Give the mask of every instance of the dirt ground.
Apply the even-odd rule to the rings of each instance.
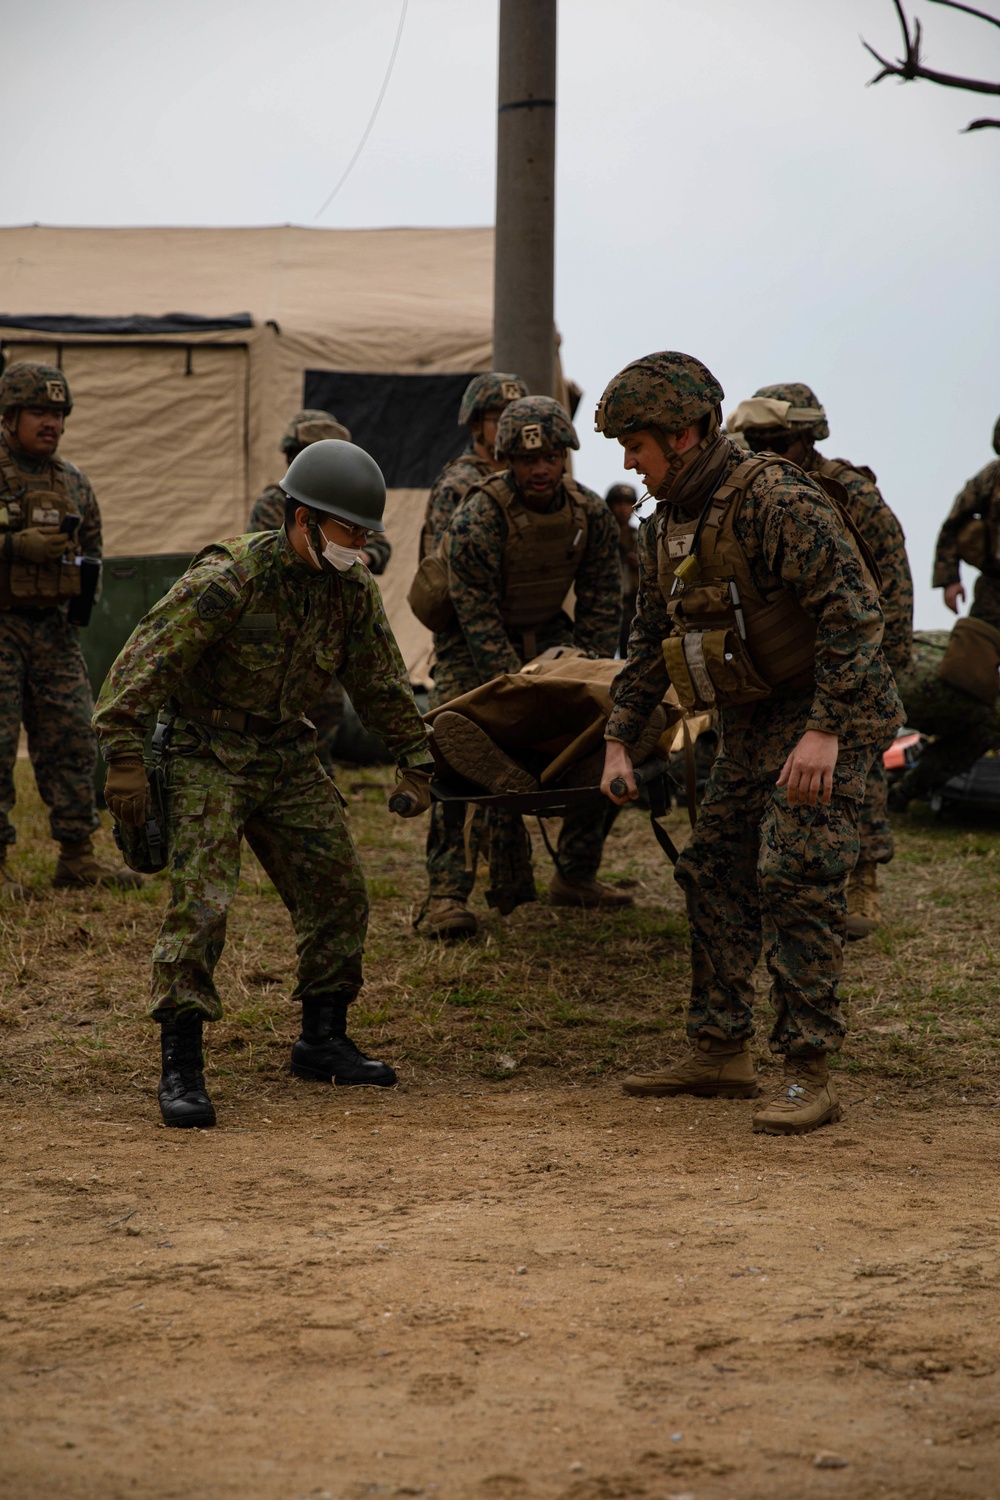
[[[48,891],[52,854],[27,797],[20,866],[37,899],[2,922],[0,1115],[0,1497],[4,1500],[189,1500],[356,1500],[369,1495],[425,1495],[447,1500],[762,1500],[833,1496],[931,1500],[1000,1497],[1000,1436],[995,959],[988,916],[999,888],[996,834],[904,826],[889,879],[884,932],[847,953],[852,1040],[839,1074],[844,1120],[805,1139],[753,1137],[747,1102],[627,1100],[618,1087],[623,1068],[667,1054],[678,1035],[686,972],[681,906],[638,815],[615,826],[607,866],[638,902],[614,920],[530,907],[463,951],[433,950],[410,930],[420,892],[419,831],[395,826],[360,783],[351,804],[376,895],[366,1003],[358,1038],[401,1070],[396,1091],[335,1090],[290,1079],[289,932],[272,893],[250,862],[221,973],[231,1015],[213,1031],[208,1078],[221,1118],[214,1132],[167,1132],[156,1122],[153,1030],[141,1018],[145,962],[165,894],[161,881],[131,896]]]

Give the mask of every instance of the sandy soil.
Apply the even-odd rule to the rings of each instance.
[[[206,1497],[210,1500],[348,1500],[371,1495],[421,1495],[478,1500],[649,1500],[883,1496],[927,1500],[1000,1495],[997,1180],[1000,1134],[995,1110],[957,1102],[916,1110],[846,1082],[844,1122],[803,1140],[752,1137],[748,1103],[626,1100],[611,1083],[564,1087],[548,1073],[475,1087],[409,1083],[386,1095],[275,1081],[228,1110],[215,1132],[169,1132],[156,1125],[146,1076],[128,1096],[0,1105],[3,1192],[0,1222],[0,1493],[4,1500]]]

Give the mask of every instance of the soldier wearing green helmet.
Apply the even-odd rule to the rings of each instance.
[[[325,440],[351,441],[350,431],[331,414],[322,409],[306,408],[295,413],[286,424],[279,446],[288,466],[311,444]],[[321,761],[328,771],[332,771],[338,735],[343,722],[345,707],[343,686],[334,678],[322,701],[313,708],[312,717],[317,729],[317,750]],[[248,526],[249,532],[279,529],[285,524],[285,494],[280,485],[274,484],[266,487],[253,506]],[[388,536],[383,532],[370,535],[361,551],[360,560],[373,575],[382,575],[393,552]]]
[[[829,437],[830,431],[825,411],[810,388],[802,382],[762,386],[727,418],[727,430],[744,436],[751,452],[773,451],[822,481],[833,481],[843,487],[842,500],[851,519],[868,544],[880,572],[880,601],[885,621],[883,651],[896,679],[909,666],[912,648],[913,588],[902,526],[881,495],[872,469],[839,458],[831,459],[819,452],[814,444]],[[878,865],[890,862],[895,849],[888,807],[888,785],[882,755],[876,755],[869,774],[860,824],[860,856],[847,884],[847,932],[849,939],[864,939],[880,925],[881,915],[877,877]]]
[[[369,908],[365,883],[337,790],[319,763],[311,714],[336,674],[343,682],[365,726],[380,736],[396,759],[405,816],[427,810],[430,755],[426,734],[376,586],[358,558],[369,537],[382,533],[386,484],[370,455],[344,440],[320,439],[297,454],[283,480],[284,527],[210,545],[136,628],[107,677],[94,718],[108,768],[107,803],[118,822],[135,828],[147,817],[148,789],[142,756],[144,729],[154,720],[166,725],[165,770],[172,900],[154,949],[150,1012],[161,1028],[160,1110],[167,1126],[206,1126],[216,1121],[203,1077],[202,1026],[223,1014],[213,975],[224,943],[227,912],[238,884],[241,840],[244,834],[291,913],[300,959],[295,997],[302,1004],[302,1033],[292,1050],[291,1069],[298,1076],[342,1084],[390,1086],[396,1077],[389,1065],[366,1058],[347,1035],[347,1009],[363,983],[362,956]]]
[[[10,816],[15,803],[14,770],[21,724],[27,728],[29,752],[40,794],[49,810],[50,831],[59,846],[54,885],[138,887],[141,877],[128,870],[106,866],[93,851],[93,832],[99,825],[95,799],[96,742],[91,724],[93,701],[73,615],[73,602],[81,594],[82,558],[100,559],[102,551],[101,516],[87,475],[56,454],[73,404],[68,382],[60,368],[20,360],[6,366],[0,379],[0,768],[0,897],[23,898],[27,890],[9,872],[6,856],[16,837]]]
[[[593,657],[613,657],[617,645],[621,603],[617,529],[603,500],[565,474],[566,453],[580,444],[565,408],[548,396],[522,396],[505,406],[496,428],[495,451],[500,470],[472,487],[451,519],[443,538],[452,614],[451,624],[435,633],[435,699],[438,706],[522,665],[551,646],[570,645]],[[481,809],[466,830],[464,804],[434,805],[428,843],[429,896],[419,922],[426,936],[448,940],[474,935],[478,923],[467,905],[474,883],[474,863],[486,830]],[[599,809],[581,811],[564,819],[558,846],[558,868],[548,891],[552,903],[607,907],[625,905],[631,899],[596,880],[607,822]],[[537,897],[526,830],[519,815],[491,811],[488,903],[504,914]],[[562,607],[571,584],[577,594],[573,621]]]
[[[692,944],[692,985],[687,1027],[691,1050],[678,1064],[625,1080],[625,1092],[639,1096],[694,1094],[752,1099],[758,1091],[749,1045],[753,1032],[753,972],[763,950],[771,974],[775,1018],[769,1046],[785,1060],[783,1084],[752,1120],[755,1132],[800,1134],[839,1118],[840,1106],[829,1073],[829,1056],[840,1048],[845,1028],[837,997],[846,922],[845,883],[858,855],[858,822],[866,777],[875,753],[904,718],[882,646],[883,622],[867,550],[837,502],[792,464],[772,453],[749,457],[720,431],[722,386],[700,361],[673,350],[636,360],[611,381],[597,409],[597,429],[623,445],[625,468],[641,475],[658,506],[639,528],[639,597],[626,663],[613,688],[603,788],[613,802],[612,784],[621,776],[635,798],[629,747],[670,684],[685,707],[718,711],[722,740],[693,836],[679,858],[675,876],[685,892]]]

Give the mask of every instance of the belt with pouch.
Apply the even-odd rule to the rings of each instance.
[[[220,705],[212,708],[204,709],[181,708],[177,711],[180,716],[211,728],[226,730],[269,740],[275,731],[283,726],[250,712]]]

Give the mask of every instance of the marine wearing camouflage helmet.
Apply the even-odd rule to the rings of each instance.
[[[513,401],[505,408],[498,424],[495,442],[495,452],[498,459],[509,460],[515,456],[530,455],[543,451],[579,449],[579,441],[571,420],[562,405],[551,397],[529,395]]]
[[[350,443],[351,435],[348,429],[331,414],[322,409],[301,409],[286,424],[280,443],[280,448],[291,460],[297,453],[310,444],[323,439],[338,439]]]
[[[73,405],[69,387],[63,372],[56,367],[28,361],[18,361],[7,365],[0,377],[0,418],[15,408],[37,405],[56,410],[66,417],[71,413]]]
[[[420,559],[424,558],[438,548],[454,513],[471,487],[503,466],[493,450],[500,414],[511,401],[527,395],[527,386],[519,376],[500,372],[485,372],[474,377],[465,390],[459,409],[458,424],[469,428],[470,444],[466,451],[446,464],[432,486],[428,499],[420,545]]]
[[[520,377],[514,374],[495,372],[486,372],[473,377],[463,395],[458,416],[458,426],[469,427],[488,414],[499,415],[511,401],[528,395],[528,387]]]
[[[565,454],[579,442],[565,409],[550,398],[527,396],[511,402],[501,415],[496,437],[497,459],[508,464],[501,472],[480,476],[452,517],[442,539],[453,617],[451,625],[435,633],[435,707],[521,666],[552,645],[576,645],[589,656],[613,656],[618,636],[620,584],[617,560],[617,527],[600,498],[565,475]],[[429,896],[420,929],[429,936],[449,940],[475,933],[477,922],[467,906],[476,874],[467,867],[466,846],[474,862],[488,830],[490,880],[486,901],[504,914],[537,897],[529,843],[521,817],[491,810],[489,829],[479,808],[466,831],[464,803],[434,804],[427,849]],[[564,818],[559,844],[560,871],[550,886],[550,900],[560,904],[620,906],[629,900],[597,882],[605,829],[601,810],[585,809]],[[576,592],[575,619],[571,621],[562,605],[572,583]]]
[[[106,797],[118,821],[136,825],[144,818],[145,773],[141,756],[146,726],[159,715],[172,722],[167,749],[168,855],[173,897],[154,950],[150,1013],[161,1024],[161,1113],[168,1126],[212,1125],[216,1119],[203,1079],[202,1023],[223,1013],[213,975],[223,948],[227,914],[238,884],[243,833],[290,910],[300,959],[295,997],[302,1003],[302,1034],[292,1050],[292,1071],[300,1076],[345,1084],[392,1085],[393,1069],[363,1056],[346,1035],[347,1010],[360,988],[368,906],[364,878],[336,790],[318,762],[311,712],[338,676],[365,724],[382,738],[396,760],[411,816],[429,803],[427,736],[375,583],[351,556],[361,539],[354,517],[379,525],[386,487],[376,463],[359,448],[337,440],[322,440],[299,453],[282,483],[295,500],[285,527],[208,546],[134,631],[105,681],[94,719],[109,768]]]
[[[597,429],[620,439],[626,468],[640,474],[660,504],[639,530],[639,597],[626,663],[614,686],[603,787],[613,802],[612,781],[621,776],[636,796],[628,748],[670,683],[685,705],[716,708],[723,737],[694,833],[678,862],[675,876],[685,892],[692,942],[692,987],[687,1029],[693,1050],[679,1065],[625,1081],[629,1094],[754,1096],[757,1086],[748,1046],[753,1030],[753,972],[763,949],[771,975],[775,1018],[769,1045],[785,1059],[785,1080],[775,1097],[754,1115],[755,1131],[800,1134],[840,1117],[827,1059],[841,1045],[845,1028],[837,997],[845,929],[845,883],[858,855],[858,822],[867,772],[877,751],[902,720],[902,708],[881,648],[883,623],[876,590],[862,553],[833,502],[801,470],[771,454],[749,458],[719,431],[720,384],[699,360],[663,351],[636,361],[611,381],[597,410]]]
[[[13,776],[22,722],[27,730],[29,753],[42,800],[48,806],[50,831],[59,846],[54,885],[137,887],[140,877],[127,870],[105,866],[94,853],[92,836],[99,823],[95,802],[96,743],[90,721],[93,708],[90,684],[69,607],[81,591],[81,558],[101,558],[101,517],[92,487],[82,471],[56,455],[73,401],[64,372],[50,365],[21,361],[8,365],[0,379],[0,793],[0,893],[14,899],[26,893],[7,871],[6,854],[16,839],[10,816],[16,801]]]
[[[727,418],[727,428],[746,437],[751,452],[778,452],[821,481],[832,480],[844,488],[841,498],[850,517],[870,548],[881,574],[880,600],[885,622],[882,651],[896,676],[909,665],[912,646],[913,587],[902,526],[882,497],[872,470],[842,458],[830,459],[816,450],[815,443],[830,436],[827,414],[810,387],[802,382],[762,386]],[[860,853],[858,863],[848,880],[848,937],[864,938],[878,927],[881,917],[876,867],[893,859],[894,847],[887,800],[888,788],[882,756],[876,756],[869,774],[860,826]]]

